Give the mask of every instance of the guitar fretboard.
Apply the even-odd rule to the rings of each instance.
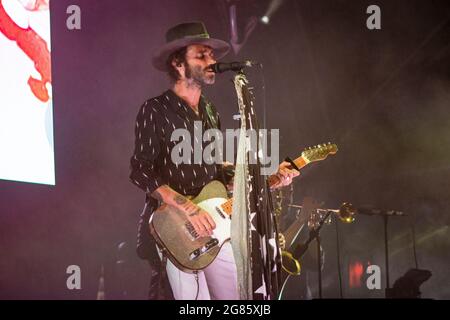
[[[221,205],[221,209],[227,214],[228,214],[230,217],[232,213],[233,199],[234,198],[230,198],[230,199]],[[300,169],[307,165],[308,162],[301,156],[294,160],[293,161],[296,166]],[[270,187],[271,188],[275,185],[280,181],[280,178],[276,175],[272,175],[268,177],[269,188]]]

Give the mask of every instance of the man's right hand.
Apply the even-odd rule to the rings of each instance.
[[[195,229],[196,232],[202,237],[208,236],[212,235],[212,232],[216,227],[214,220],[211,217],[208,212],[204,210],[195,204],[191,201],[184,197],[185,203],[180,204],[178,208],[183,211],[186,215],[188,219]],[[183,201],[179,197],[177,201]]]
[[[167,204],[175,207],[183,212],[194,228],[197,233],[202,237],[212,235],[212,231],[216,228],[215,222],[208,213],[208,212],[202,209],[191,201],[185,197],[181,195],[166,185],[164,185],[155,190],[152,194],[153,197]]]

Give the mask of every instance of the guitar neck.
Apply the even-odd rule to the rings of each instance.
[[[300,169],[307,165],[309,163],[301,156],[294,160],[293,161],[298,168]],[[272,175],[268,177],[269,187],[271,188],[275,185],[280,182],[280,180],[279,176],[275,175]]]
[[[233,198],[230,198],[228,201],[221,205],[222,210],[227,214],[231,216],[232,212]],[[293,160],[293,161],[298,168],[300,169],[307,165],[309,162],[301,156]],[[279,183],[280,179],[277,175],[272,175],[268,177],[268,180],[269,186],[272,190],[272,187],[278,183]]]
[[[306,223],[307,219],[306,215],[302,212],[301,212],[299,217],[291,224],[285,232],[282,232],[284,236],[286,245],[285,246],[287,250],[289,250],[297,236],[302,226]]]

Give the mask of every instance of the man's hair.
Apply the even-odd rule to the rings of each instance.
[[[181,76],[178,71],[172,64],[173,61],[175,61],[175,64],[181,64],[186,62],[186,57],[187,47],[184,47],[180,49],[171,54],[168,58],[166,62],[167,69],[168,71],[167,72],[171,80],[171,81],[175,82],[179,80]]]

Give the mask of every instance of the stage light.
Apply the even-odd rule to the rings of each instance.
[[[260,20],[262,23],[267,25],[267,23],[268,25],[270,21],[269,17],[265,16],[263,16]]]
[[[260,19],[261,23],[267,25],[268,25],[272,17],[275,13],[280,7],[284,2],[284,0],[272,0],[269,5],[265,13]]]

